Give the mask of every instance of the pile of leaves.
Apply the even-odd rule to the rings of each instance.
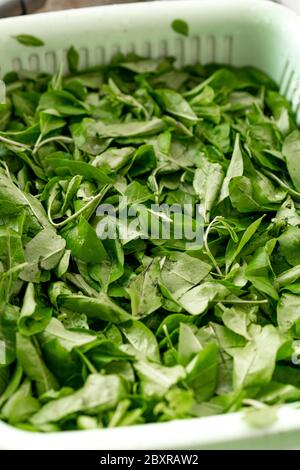
[[[255,68],[197,64],[177,69],[172,58],[145,59],[132,55],[115,57],[109,65],[78,71],[78,53],[73,47],[68,52],[69,74],[59,71],[53,76],[28,70],[6,74],[7,103],[0,106],[0,418],[23,429],[45,431],[108,427],[226,413],[253,406],[266,412],[279,404],[300,399],[299,349],[300,327],[300,134],[289,104],[269,77]],[[127,231],[116,221],[116,239],[101,239],[96,232],[97,224],[107,216],[96,215],[100,203],[113,205],[117,214],[125,206],[135,210],[140,221],[146,220],[151,211],[151,203],[190,205],[190,220],[195,223],[198,210],[204,221],[203,243],[196,246],[174,236],[165,239],[135,230]]]

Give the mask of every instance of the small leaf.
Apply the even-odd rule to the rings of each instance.
[[[181,19],[176,19],[172,22],[171,26],[174,32],[175,31],[177,33],[187,37],[189,34],[189,26],[187,22]]]
[[[79,54],[77,50],[76,50],[74,46],[71,46],[68,50],[67,54],[67,58],[69,70],[71,73],[75,73],[78,69],[79,61]]]
[[[21,34],[14,37],[19,43],[25,46],[35,47],[39,47],[44,46],[44,41],[34,36],[26,34]]]

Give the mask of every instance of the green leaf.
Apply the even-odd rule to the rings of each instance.
[[[92,165],[98,168],[104,168],[104,169],[108,168],[112,171],[117,171],[129,163],[132,158],[135,151],[135,147],[125,147],[121,149],[112,147],[107,150],[99,155],[93,160]]]
[[[202,314],[208,309],[209,303],[216,299],[216,298],[220,301],[230,294],[226,287],[216,282],[205,282],[191,289],[181,296],[179,300],[180,305],[189,313],[193,315],[198,315]]]
[[[58,156],[51,155],[46,158],[46,171],[49,176],[56,175],[63,177],[64,176],[73,176],[80,175],[87,180],[91,181],[95,181],[101,184],[111,183],[112,180],[103,169],[93,167],[93,166],[85,162],[80,161],[76,161],[58,157]]]
[[[251,318],[248,310],[242,309],[240,305],[239,307],[234,307],[225,309],[223,314],[222,319],[226,327],[235,333],[249,340],[251,339],[251,335],[249,332],[249,328],[251,324]]]
[[[95,121],[86,117],[80,124],[74,124],[71,128],[73,137],[76,142],[81,145],[86,141],[86,134],[90,137],[112,138],[125,137],[125,138],[130,137],[146,136],[156,134],[164,129],[165,125],[161,119],[155,118],[149,121],[142,122],[142,121],[106,124],[100,121]]]
[[[260,391],[256,398],[257,399],[264,402],[264,403],[273,404],[277,402],[288,402],[296,400],[299,400],[300,393],[300,389],[294,386],[289,384],[285,385],[272,381]],[[276,374],[276,369],[275,372]]]
[[[209,273],[211,269],[210,265],[196,258],[194,258],[184,253],[178,252],[172,252],[167,258],[163,265],[161,272],[161,281],[175,299],[178,299],[192,287],[200,283]]]
[[[243,159],[241,150],[240,145],[240,136],[238,133],[236,136],[233,153],[227,170],[226,175],[223,181],[218,201],[219,203],[229,196],[229,184],[233,177],[243,176],[244,166]]]
[[[44,209],[40,202],[30,194],[21,191],[4,172],[0,171],[0,216],[10,216],[19,214],[23,208],[26,210],[28,214],[29,220],[33,227],[40,229],[46,227],[49,223]]]
[[[277,305],[277,321],[280,331],[286,333],[295,327],[297,328],[299,322],[300,316],[300,309],[299,311],[300,303],[300,296],[288,293],[283,293]]]
[[[15,306],[4,304],[4,308],[2,305],[2,311],[0,317],[0,367],[8,366],[12,364],[16,358],[15,343],[15,335],[17,323],[17,319],[19,314],[19,309]]]
[[[32,387],[31,388],[31,383],[30,381],[26,379],[20,386],[9,398],[2,409],[2,415],[7,419],[8,419],[13,415],[15,407],[18,403],[21,400],[26,399],[31,397]]]
[[[154,363],[142,361],[134,363],[134,367],[141,381],[141,392],[146,395],[150,397],[162,397],[172,386],[181,381],[187,376],[184,369],[182,366],[178,365],[171,367],[167,367]]]
[[[95,231],[87,221],[84,217],[80,217],[79,221],[74,227],[63,232],[63,237],[65,238],[67,247],[71,252],[72,256],[81,260],[87,263],[97,264],[107,258],[107,254],[103,245],[100,239],[97,235]]]
[[[70,93],[66,91],[52,90],[54,91],[48,91],[41,95],[39,106],[39,110],[55,109],[59,116],[65,117],[66,116],[77,116],[84,115],[88,114],[88,107],[82,102],[76,98]]]
[[[36,334],[44,330],[48,323],[50,322],[52,314],[52,308],[45,305],[40,300],[37,296],[37,292],[35,290],[34,284],[30,283],[27,286],[26,292],[24,297],[23,304],[18,322],[19,331],[23,335],[28,336]]]
[[[289,174],[294,185],[298,192],[300,189],[300,172],[298,163],[300,156],[300,131],[296,130],[289,134],[286,138],[283,144],[282,151],[283,156],[285,157],[288,170]]]
[[[137,352],[142,354],[145,358],[154,362],[159,362],[160,358],[159,349],[157,341],[154,335],[149,328],[148,328],[141,322],[133,319],[130,323],[122,325],[121,330],[124,335],[129,343]]]
[[[15,35],[15,39],[21,44],[25,46],[35,47],[39,47],[44,46],[44,41],[34,36],[27,34],[21,34],[16,36]]]
[[[149,59],[137,58],[139,59],[131,62],[129,61],[123,62],[119,65],[122,67],[138,74],[142,74],[157,73],[166,69],[169,69],[171,65],[171,60],[167,58],[163,58]]]
[[[182,95],[173,90],[169,89],[156,89],[156,94],[159,100],[162,104],[166,111],[175,116],[182,119],[196,123],[198,120],[197,116],[192,109],[189,104],[182,96]]]
[[[112,340],[103,340],[101,339],[95,342],[87,344],[80,347],[75,350],[81,357],[84,364],[88,359],[97,369],[101,369],[111,363],[117,361],[121,361],[132,360],[133,356],[131,352],[126,350],[124,345],[121,350]]]
[[[126,392],[123,384],[121,380],[118,376],[112,375],[104,376],[100,374],[91,374],[82,388],[70,395],[50,402],[45,405],[31,418],[31,422],[36,425],[40,425],[50,422],[57,422],[74,414],[80,412],[86,412],[90,414],[97,414],[105,410],[113,409],[119,401],[124,397]]]
[[[59,296],[58,301],[61,306],[79,313],[83,313],[87,315],[88,318],[96,320],[97,319],[114,323],[122,323],[131,320],[131,316],[122,308],[110,299],[105,293],[100,293],[97,299],[77,294],[69,295],[63,295]]]
[[[201,344],[190,325],[184,323],[180,323],[179,335],[178,348],[178,357],[179,361],[183,366],[187,366],[187,365],[193,358],[202,348]]]
[[[261,217],[248,226],[244,233],[243,234],[237,245],[233,243],[231,238],[230,241],[227,247],[226,254],[226,271],[228,272],[230,267],[234,261],[238,256],[247,243],[248,243],[258,229],[261,223],[264,216]]]
[[[17,357],[20,363],[26,374],[31,380],[35,381],[36,385],[39,395],[43,393],[52,389],[58,389],[59,385],[57,380],[53,374],[51,373],[45,364],[38,348],[30,337],[23,336],[19,333],[17,333],[17,340],[16,345]]]
[[[181,19],[174,19],[171,25],[173,31],[184,36],[188,36],[189,34],[189,28],[188,23]]]
[[[251,260],[248,265],[245,271],[245,276],[255,287],[259,291],[266,294],[275,300],[278,300],[278,293],[274,285],[274,280],[275,278],[272,270],[268,253],[265,247],[262,247],[257,249]]]
[[[27,421],[31,416],[39,410],[41,406],[38,400],[33,397],[24,397],[15,402],[12,412],[8,415],[8,420],[11,424],[15,424],[21,422]]]
[[[193,184],[194,189],[198,196],[199,196],[200,202],[199,212],[203,217],[206,222],[208,222],[210,217],[210,213],[218,197],[222,184],[224,178],[224,174],[221,165],[218,163],[212,163],[202,158],[201,167],[196,169]]]
[[[150,314],[156,310],[161,306],[161,296],[159,291],[158,282],[160,272],[159,259],[154,259],[146,269],[132,280],[129,287],[129,293],[131,300],[132,315],[136,318],[142,318]]]
[[[235,390],[241,387],[259,387],[268,383],[271,379],[275,368],[276,356],[278,350],[281,342],[279,334],[275,327],[271,325],[268,325],[262,328],[261,332],[257,335],[243,348],[235,350],[233,355],[234,359],[233,382]]]
[[[23,369],[18,363],[6,387],[3,391],[0,396],[0,409],[6,401],[14,394],[20,385],[22,379],[23,373]]]
[[[0,367],[0,398],[1,396],[5,390],[8,384],[9,378],[9,368],[7,367]]]
[[[43,354],[50,370],[54,372],[62,384],[63,383],[71,378],[71,383],[73,383],[72,379],[74,380],[80,376],[80,367],[79,363],[71,353],[73,349],[89,343],[95,342],[97,337],[87,331],[71,331],[65,328],[59,320],[52,318],[45,330],[39,335],[39,339]]]
[[[95,341],[96,337],[95,335],[86,331],[71,331],[65,328],[61,322],[55,318],[52,318],[48,325],[40,335],[41,343],[43,349],[47,347],[48,350],[48,343],[55,341],[59,342],[62,347],[69,352],[74,348]],[[50,350],[50,344],[49,347]]]
[[[72,46],[68,49],[67,54],[67,58],[69,70],[72,73],[76,72],[78,70],[79,60],[79,55],[78,51],[73,47],[75,46]]]
[[[251,180],[249,178],[242,176],[238,177],[234,177],[230,180],[229,185],[229,194],[232,206],[242,213],[255,212],[263,212],[266,208],[262,206],[257,202],[253,193],[253,188]]]
[[[23,270],[20,276],[24,281],[31,282],[39,282],[41,274],[41,269],[48,270],[55,268],[64,254],[65,246],[65,240],[57,234],[53,228],[47,227],[39,232],[39,233],[28,242],[25,248],[25,258],[28,264]]]
[[[280,245],[280,249],[283,255],[289,264],[293,266],[296,266],[300,264],[299,245],[300,247],[300,229],[297,227],[290,227],[277,239]]]
[[[117,238],[112,240],[108,239],[102,241],[103,245],[108,257],[99,264],[91,266],[89,273],[92,278],[96,281],[100,280],[99,281],[104,291],[106,291],[111,283],[117,281],[124,273],[124,252],[120,242]]]
[[[216,388],[217,382],[218,349],[215,343],[211,343],[198,353],[186,367],[187,373],[186,382],[189,387],[194,391],[197,402],[206,401],[212,397]]]
[[[42,111],[39,113],[40,121],[40,127],[42,135],[45,136],[54,131],[62,128],[66,125],[66,121],[56,115],[56,111],[50,109],[48,110]]]

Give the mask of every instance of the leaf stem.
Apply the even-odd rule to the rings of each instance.
[[[73,143],[73,139],[69,137],[65,136],[54,136],[49,138],[42,141],[40,140],[41,134],[34,148],[32,153],[34,154],[43,146],[49,143],[54,142],[69,143],[69,144]]]
[[[206,252],[213,264],[218,274],[223,277],[223,274],[218,265],[217,262],[211,252],[208,245],[208,236],[213,227],[218,220],[222,218],[220,217],[214,217],[216,218],[212,220],[208,226],[204,234],[203,239],[203,244]]]
[[[31,151],[31,147],[25,144],[19,143],[21,142],[14,141],[5,137],[1,135],[0,136],[0,141],[9,145],[11,145],[27,150]]]
[[[95,196],[84,206],[76,212],[66,219],[64,221],[57,223],[54,222],[51,215],[51,206],[49,206],[47,212],[48,218],[51,224],[56,228],[60,228],[66,225],[70,222],[75,219],[79,216],[87,209],[95,203],[99,203],[111,187],[113,185],[106,185],[100,192],[99,194]]]
[[[224,299],[220,300],[216,299],[211,301],[219,304],[220,302],[224,303],[235,304],[249,304],[253,305],[260,304],[267,304],[268,302],[268,300],[267,299],[259,300],[249,300],[235,299],[229,300],[231,299]]]
[[[280,186],[284,189],[292,196],[298,200],[300,200],[300,193],[295,190],[282,180],[271,172],[263,168],[260,170],[267,176],[276,182]]]
[[[248,398],[246,398],[242,400],[242,403],[246,405],[252,406],[254,408],[258,409],[258,410],[267,408],[269,407],[265,404],[257,400]]]
[[[91,374],[98,373],[98,371],[87,357],[77,348],[75,350],[80,358],[87,368]]]

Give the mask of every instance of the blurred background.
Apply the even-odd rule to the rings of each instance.
[[[60,10],[71,8],[75,8],[109,4],[116,3],[114,4],[123,3],[131,3],[140,1],[147,1],[145,0],[0,0],[0,17],[19,15],[37,12],[42,12]],[[289,7],[300,13],[300,0],[261,0],[264,1],[273,1],[284,4]],[[250,2],[252,0],[239,0],[242,1],[246,1]],[[190,0],[182,0],[186,2]],[[200,2],[203,0],[197,0]]]
[[[102,5],[116,3],[126,3],[125,0],[46,0],[44,7],[40,10],[45,11],[60,10],[70,8],[75,8],[91,6]],[[132,3],[137,0],[127,0],[127,3]]]
[[[101,4],[122,3],[131,3],[135,1],[144,1],[142,0],[83,0],[46,0],[45,5],[42,10],[44,11],[59,10],[69,8],[76,8],[84,6],[93,6]],[[268,0],[271,1],[275,1],[278,3],[286,4],[286,5],[300,13],[300,0]],[[242,1],[252,1],[250,0],[239,0]]]
[[[131,3],[135,1],[144,1],[142,0],[46,0],[44,7],[43,6],[42,11],[46,11],[59,10],[69,8],[76,8],[86,6],[93,6],[101,4],[122,3]],[[286,4],[286,5],[300,13],[300,0],[267,0],[270,1],[275,1],[278,3]],[[250,0],[239,0],[242,1],[252,1]],[[199,0],[197,1],[203,1]]]

